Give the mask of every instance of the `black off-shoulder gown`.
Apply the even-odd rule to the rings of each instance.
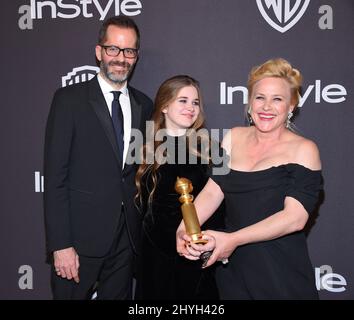
[[[165,164],[160,166],[158,170],[158,182],[152,203],[144,209],[141,253],[138,259],[138,265],[136,295],[136,300],[173,300],[218,299],[218,292],[215,279],[215,267],[201,270],[201,261],[192,261],[178,255],[176,251],[176,231],[182,219],[181,204],[178,199],[180,195],[175,191],[174,187],[177,177],[184,177],[190,179],[193,185],[193,196],[196,197],[208,180],[208,164],[202,164],[199,158],[197,164],[177,164],[177,146],[182,144],[184,140],[180,137],[171,139],[176,147],[176,154],[175,164]],[[223,227],[222,207],[202,228],[214,228],[212,229]],[[151,191],[151,178],[143,180],[143,198],[146,205],[149,187]]]
[[[304,232],[296,232],[273,240],[249,244],[238,247],[230,257],[228,264],[217,268],[216,277],[221,299],[318,299],[318,294],[315,285],[314,270],[310,261]],[[298,164],[286,164],[264,170],[251,172],[232,170],[226,175],[209,175],[219,185],[225,196],[225,219],[226,231],[232,232],[251,225],[260,221],[283,209],[285,196],[293,197],[301,203],[310,215],[318,202],[319,192],[322,187],[322,180],[321,171],[313,171]]]

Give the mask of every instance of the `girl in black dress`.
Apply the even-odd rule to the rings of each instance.
[[[136,299],[176,300],[181,299],[218,299],[218,294],[214,277],[214,268],[202,270],[200,261],[189,261],[177,254],[175,232],[182,219],[179,196],[174,188],[177,177],[184,177],[190,179],[193,185],[193,195],[196,196],[204,186],[208,179],[207,173],[209,153],[202,146],[208,146],[209,139],[206,144],[201,143],[202,138],[194,147],[191,142],[196,135],[204,130],[204,117],[199,85],[197,81],[188,76],[176,76],[165,81],[158,90],[155,100],[153,118],[153,136],[156,140],[145,143],[144,149],[145,161],[138,169],[136,180],[138,191],[136,201],[143,215],[142,248],[138,263],[136,294]],[[153,163],[148,163],[148,157],[153,154]],[[217,227],[216,222],[210,221],[214,228]]]
[[[315,285],[314,270],[311,264],[303,229],[317,202],[322,183],[320,158],[318,149],[315,143],[293,132],[290,120],[298,103],[301,80],[300,72],[283,59],[273,59],[251,70],[248,83],[249,95],[248,117],[252,125],[244,128],[234,128],[224,137],[223,146],[230,158],[229,164],[230,172],[225,175],[216,175],[212,172],[206,186],[194,202],[201,223],[211,216],[221,201],[225,198],[226,232],[206,231],[210,241],[203,249],[193,244],[191,248],[185,246],[185,241],[191,240],[184,232],[182,223],[177,232],[177,251],[191,259],[196,259],[201,251],[214,248],[213,255],[209,258],[208,266],[219,260],[225,262],[217,271],[217,281],[221,299],[317,299],[318,295]]]

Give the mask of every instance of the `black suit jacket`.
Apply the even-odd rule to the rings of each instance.
[[[96,77],[89,81],[56,90],[47,122],[45,141],[44,175],[45,179],[44,203],[47,241],[47,247],[49,252],[73,246],[79,254],[94,257],[103,256],[109,251],[120,216],[123,202],[125,208],[124,213],[129,235],[133,248],[137,253],[140,234],[140,215],[134,205],[133,199],[136,192],[134,181],[136,170],[136,165],[126,165],[123,171],[118,155],[118,148],[110,114]],[[145,131],[145,121],[149,119],[152,111],[152,101],[145,95],[136,89],[129,87],[132,117],[132,127]]]

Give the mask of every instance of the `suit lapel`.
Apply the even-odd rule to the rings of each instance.
[[[96,76],[96,77],[88,82],[89,88],[89,103],[93,108],[99,120],[110,143],[114,152],[114,154],[118,162],[120,167],[122,167],[121,161],[118,156],[118,148],[117,144],[114,130],[111,117],[107,108],[105,99],[103,95]]]
[[[142,108],[141,104],[138,102],[134,94],[134,89],[130,87],[129,88],[129,93],[131,108],[132,124],[132,128],[139,129],[140,129],[141,116]]]
[[[131,127],[135,129],[141,129],[140,127],[141,119],[142,107],[141,105],[136,98],[134,94],[134,90],[132,87],[128,87],[131,109]],[[125,165],[124,167],[123,174],[127,174],[133,167],[132,165]],[[128,151],[128,153],[130,149],[129,147]],[[130,138],[131,142],[132,138]]]

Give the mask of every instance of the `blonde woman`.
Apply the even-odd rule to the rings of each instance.
[[[290,123],[294,111],[298,103],[301,80],[300,72],[283,59],[274,59],[252,69],[249,78],[248,85],[250,101],[247,111],[251,126],[241,128],[233,128],[224,139],[223,146],[230,157],[229,166],[232,170],[226,175],[212,175],[194,203],[201,223],[210,217],[225,198],[226,232],[206,231],[209,239],[208,247],[201,248],[195,245],[185,246],[185,241],[191,240],[184,233],[184,227],[182,223],[177,232],[177,251],[190,259],[197,259],[201,251],[214,249],[207,266],[211,265],[217,261],[224,261],[224,265],[217,269],[216,277],[221,299],[317,299],[318,295],[315,285],[314,270],[311,264],[303,228],[314,210],[318,199],[322,181],[319,151],[315,143],[293,132]]]

